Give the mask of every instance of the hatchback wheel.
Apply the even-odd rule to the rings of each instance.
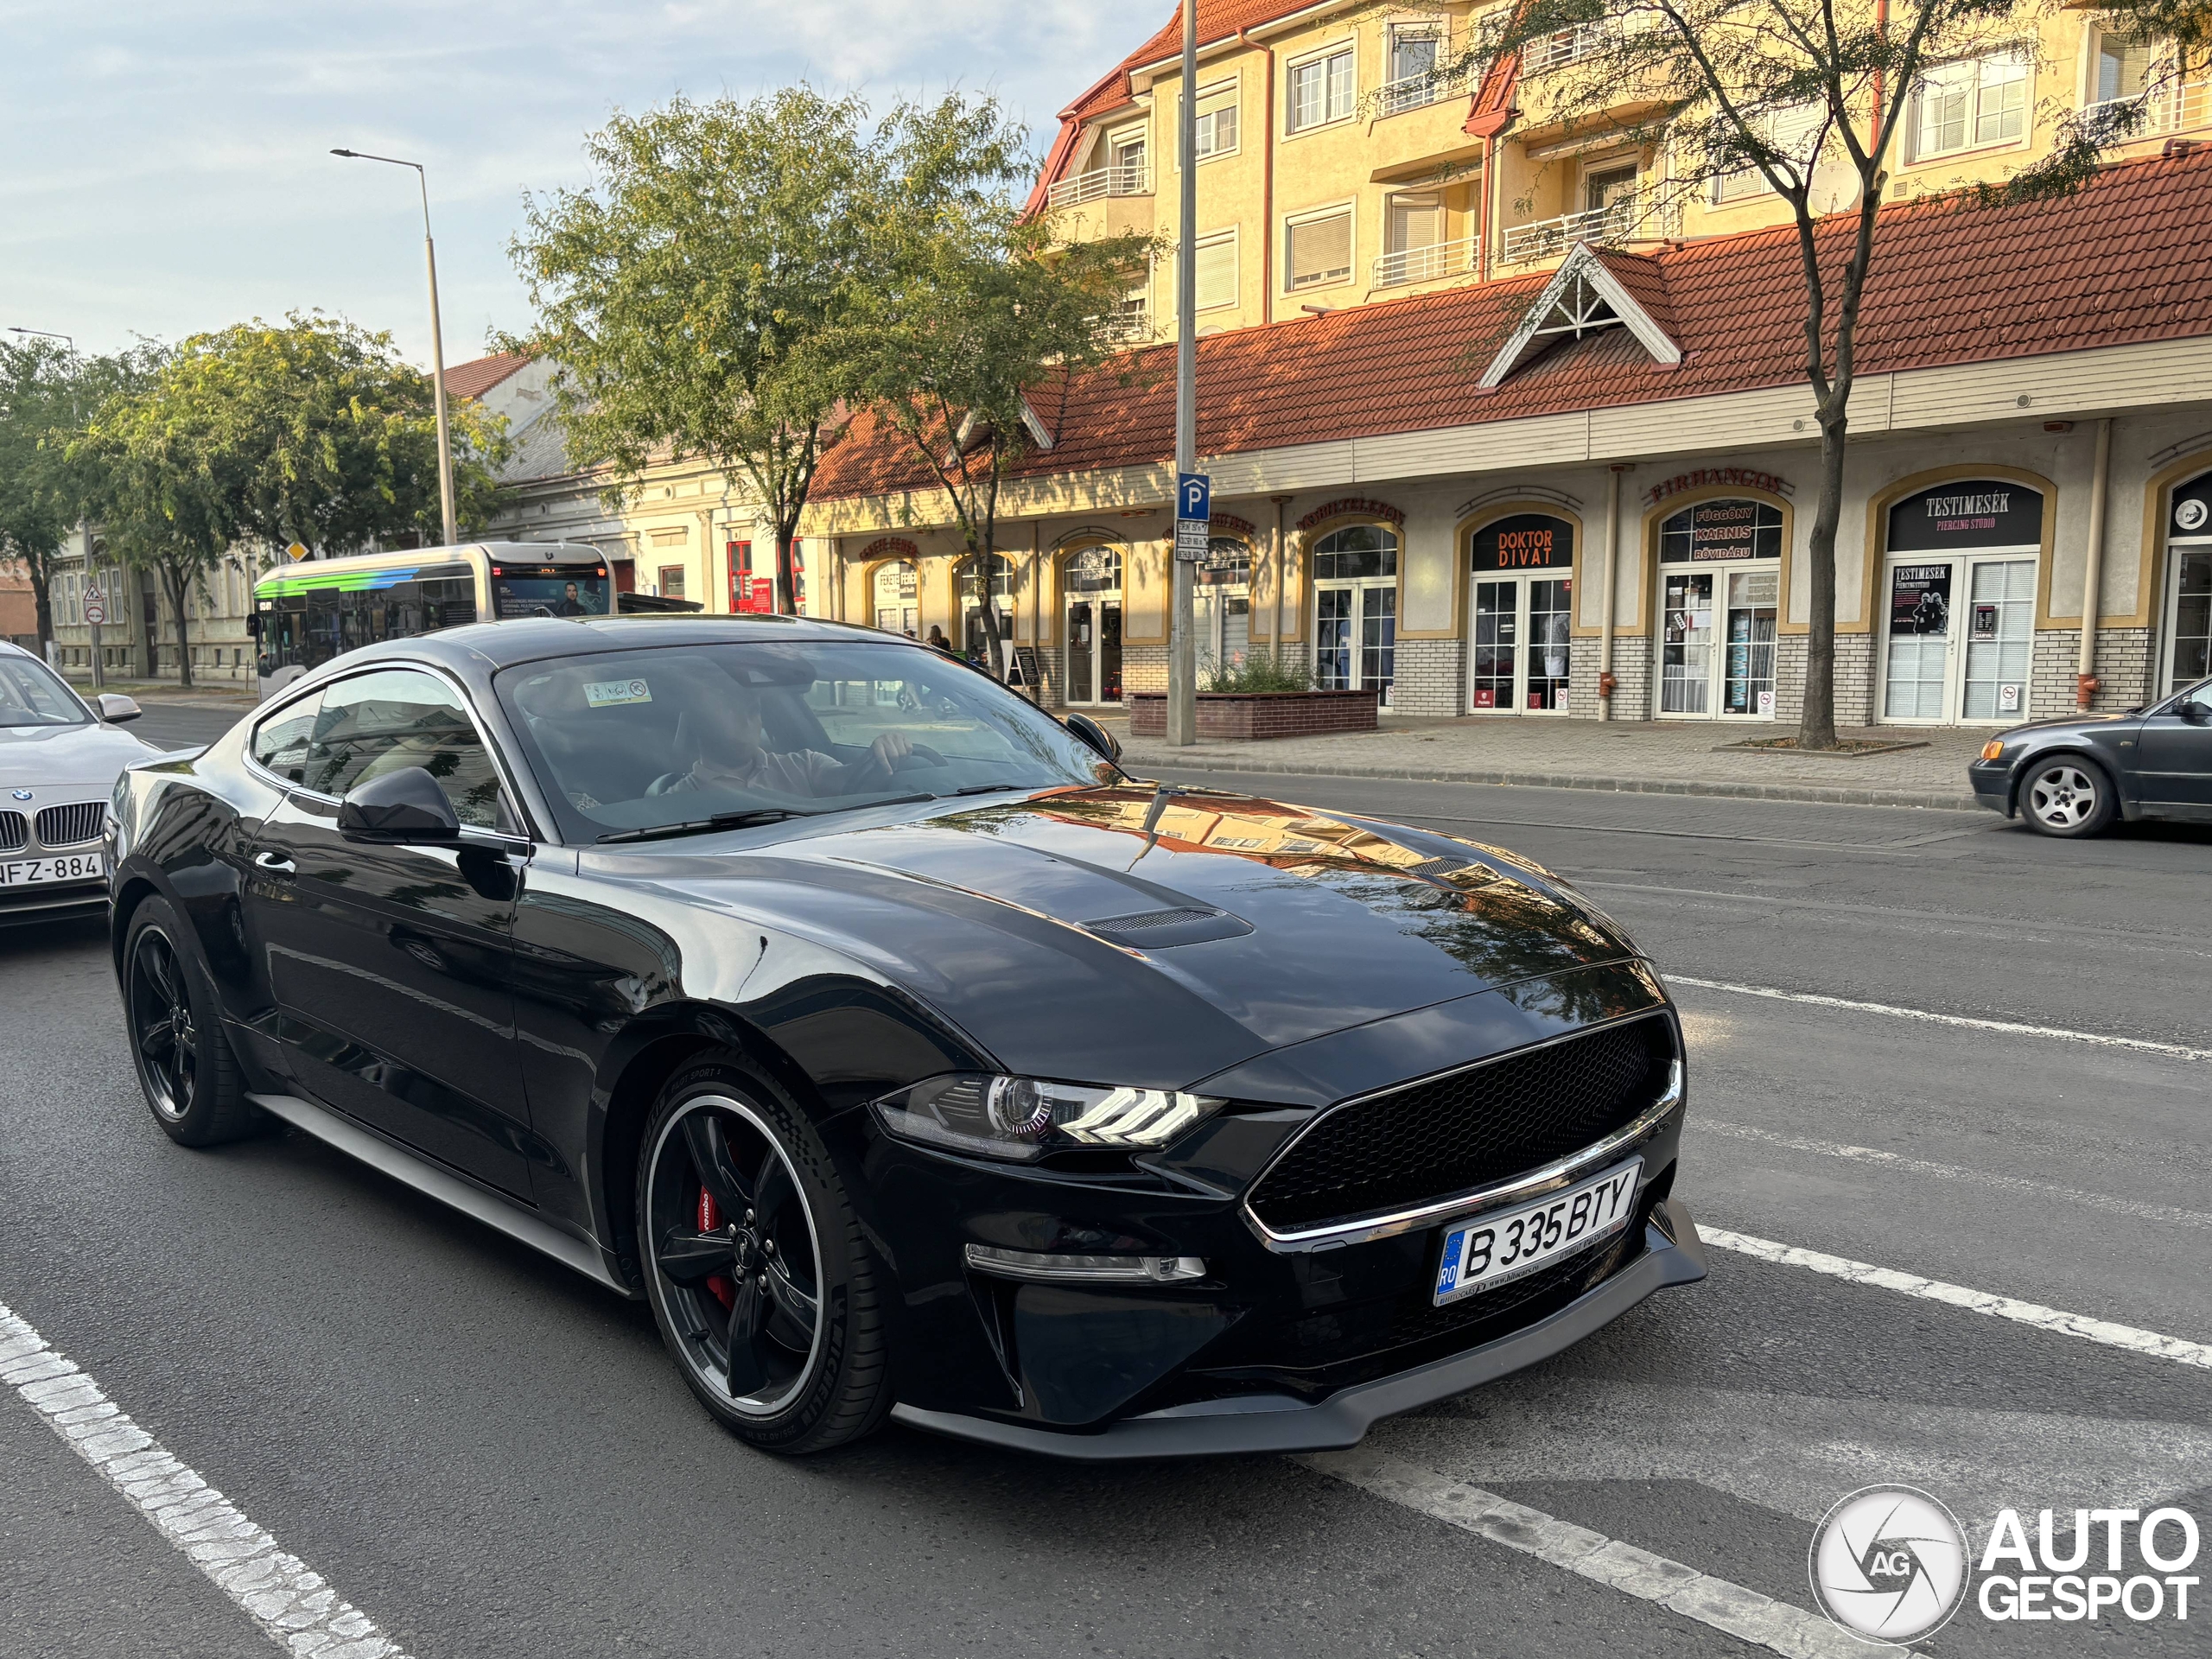
[[[162,899],[149,899],[133,914],[125,945],[124,998],[133,1058],[145,1098],[156,1121],[171,1139],[185,1146],[205,1147],[238,1138],[257,1127],[257,1113],[245,1096],[244,1081],[218,1018],[213,993],[205,988],[188,956],[188,935],[172,906]]]
[[[884,1341],[869,1252],[829,1152],[805,1116],[747,1065],[721,1060],[688,1069],[666,1088],[646,1129],[637,1194],[639,1255],[657,1322],[690,1389],[713,1414],[748,1443],[779,1452],[819,1452],[875,1428],[892,1403]]]
[[[2109,777],[2099,765],[2081,756],[2065,755],[2033,764],[2018,795],[2022,814],[2031,827],[2044,835],[2068,838],[2094,836],[2107,829],[2115,815],[2116,803]]]

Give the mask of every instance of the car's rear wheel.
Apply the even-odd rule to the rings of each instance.
[[[125,943],[124,1002],[134,1062],[148,1105],[164,1132],[182,1146],[206,1147],[239,1138],[257,1128],[259,1116],[246,1096],[244,1077],[219,1024],[214,998],[189,958],[189,937],[172,906],[164,899],[148,899],[133,914]]]
[[[2117,806],[2113,785],[2103,767],[2081,755],[2065,754],[2032,763],[2019,789],[2020,814],[2031,829],[2048,836],[2069,838],[2094,836],[2104,830],[2113,820]]]
[[[878,1427],[892,1401],[873,1262],[842,1179],[814,1127],[763,1075],[732,1056],[688,1067],[665,1087],[644,1135],[637,1194],[639,1254],[656,1320],[691,1390],[717,1419],[751,1445],[792,1454],[827,1450]]]

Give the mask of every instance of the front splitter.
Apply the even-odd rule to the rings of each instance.
[[[1311,1406],[1280,1396],[1203,1402],[1117,1421],[1099,1433],[1064,1432],[898,1404],[890,1415],[907,1426],[971,1441],[1067,1459],[1100,1461],[1338,1450],[1358,1444],[1374,1422],[1471,1389],[1548,1358],[1592,1334],[1659,1289],[1701,1281],[1707,1272],[1705,1251],[1686,1205],[1671,1198],[1659,1204],[1646,1228],[1644,1252],[1627,1267],[1567,1306],[1524,1329],[1441,1360],[1343,1390]]]

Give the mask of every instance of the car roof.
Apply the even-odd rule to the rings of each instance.
[[[378,660],[398,658],[435,660],[471,676],[486,676],[520,664],[645,647],[806,640],[886,644],[918,650],[929,649],[903,636],[861,626],[786,616],[702,616],[530,618],[470,625],[362,647],[334,659],[349,670]]]

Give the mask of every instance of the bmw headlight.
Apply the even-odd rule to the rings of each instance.
[[[1052,1151],[1091,1149],[1135,1152],[1160,1147],[1221,1106],[1221,1100],[1179,1091],[1128,1087],[1091,1086],[1005,1076],[950,1073],[918,1083],[873,1103],[885,1129],[903,1139],[995,1159],[1033,1163]]]

